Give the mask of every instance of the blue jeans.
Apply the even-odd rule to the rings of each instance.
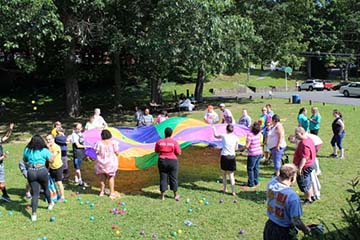
[[[340,135],[336,134],[334,134],[331,140],[331,144],[334,148],[335,146],[336,144],[340,150],[343,148],[342,143],[343,139],[345,136],[345,131],[343,131]]]
[[[252,156],[248,156],[247,159],[247,166],[248,182],[248,186],[251,187],[258,185],[259,181],[259,164],[262,157],[262,153],[261,155]]]
[[[270,149],[271,151],[271,153],[273,158],[274,168],[275,166],[275,171],[279,171],[281,167],[282,161],[281,163],[281,159],[283,155],[286,148],[281,148],[281,146],[278,152],[276,149],[276,147]]]

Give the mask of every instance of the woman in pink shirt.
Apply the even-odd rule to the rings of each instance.
[[[159,154],[158,166],[160,175],[160,185],[161,199],[164,200],[165,198],[165,192],[168,188],[168,178],[169,180],[170,189],[174,192],[174,196],[175,200],[179,200],[179,195],[177,195],[178,183],[178,163],[177,156],[181,154],[181,150],[179,144],[175,140],[171,138],[172,132],[172,128],[166,128],[164,132],[166,137],[157,141],[155,145],[155,152]]]
[[[250,132],[247,136],[246,144],[245,148],[246,148],[248,152],[247,163],[247,167],[248,181],[247,186],[250,187],[256,187],[259,183],[259,167],[260,161],[263,155],[263,154],[260,137],[261,133],[261,127],[259,123],[255,121],[251,127]]]
[[[97,175],[100,175],[101,179],[101,191],[99,196],[104,196],[105,192],[105,180],[109,180],[110,194],[110,198],[114,199],[119,197],[119,193],[115,191],[114,187],[115,185],[115,178],[116,172],[118,168],[118,160],[117,155],[119,150],[117,142],[111,140],[112,136],[111,132],[108,130],[102,130],[101,135],[102,140],[97,143],[95,147],[97,155],[96,166],[95,165]]]

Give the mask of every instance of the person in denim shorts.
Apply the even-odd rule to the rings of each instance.
[[[315,167],[316,149],[314,143],[311,138],[307,135],[305,131],[302,127],[295,128],[295,134],[296,138],[300,141],[295,151],[294,155],[294,159],[293,163],[298,167],[298,172],[297,181],[300,191],[304,192],[304,204],[312,203],[312,199],[314,196],[311,179],[311,173]]]

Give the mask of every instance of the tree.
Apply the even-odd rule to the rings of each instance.
[[[234,6],[232,1],[207,1],[193,0],[175,1],[163,0],[158,3],[157,8],[153,11],[157,14],[149,31],[149,42],[146,46],[152,46],[152,55],[156,57],[156,61],[162,65],[176,64],[180,61],[187,64],[191,68],[197,69],[197,77],[195,91],[195,98],[201,102],[206,70],[208,67],[214,72],[221,72],[225,67],[238,59],[240,55],[241,50],[245,45],[253,40],[253,31],[252,22],[234,13],[233,8]],[[164,67],[165,71],[168,71],[169,67]],[[243,45],[238,45],[240,41]],[[161,75],[166,75],[166,72]]]

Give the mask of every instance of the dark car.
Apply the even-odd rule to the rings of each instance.
[[[343,86],[345,86],[349,84],[351,82],[347,81],[343,81],[338,84],[332,87],[333,90],[338,90]]]

